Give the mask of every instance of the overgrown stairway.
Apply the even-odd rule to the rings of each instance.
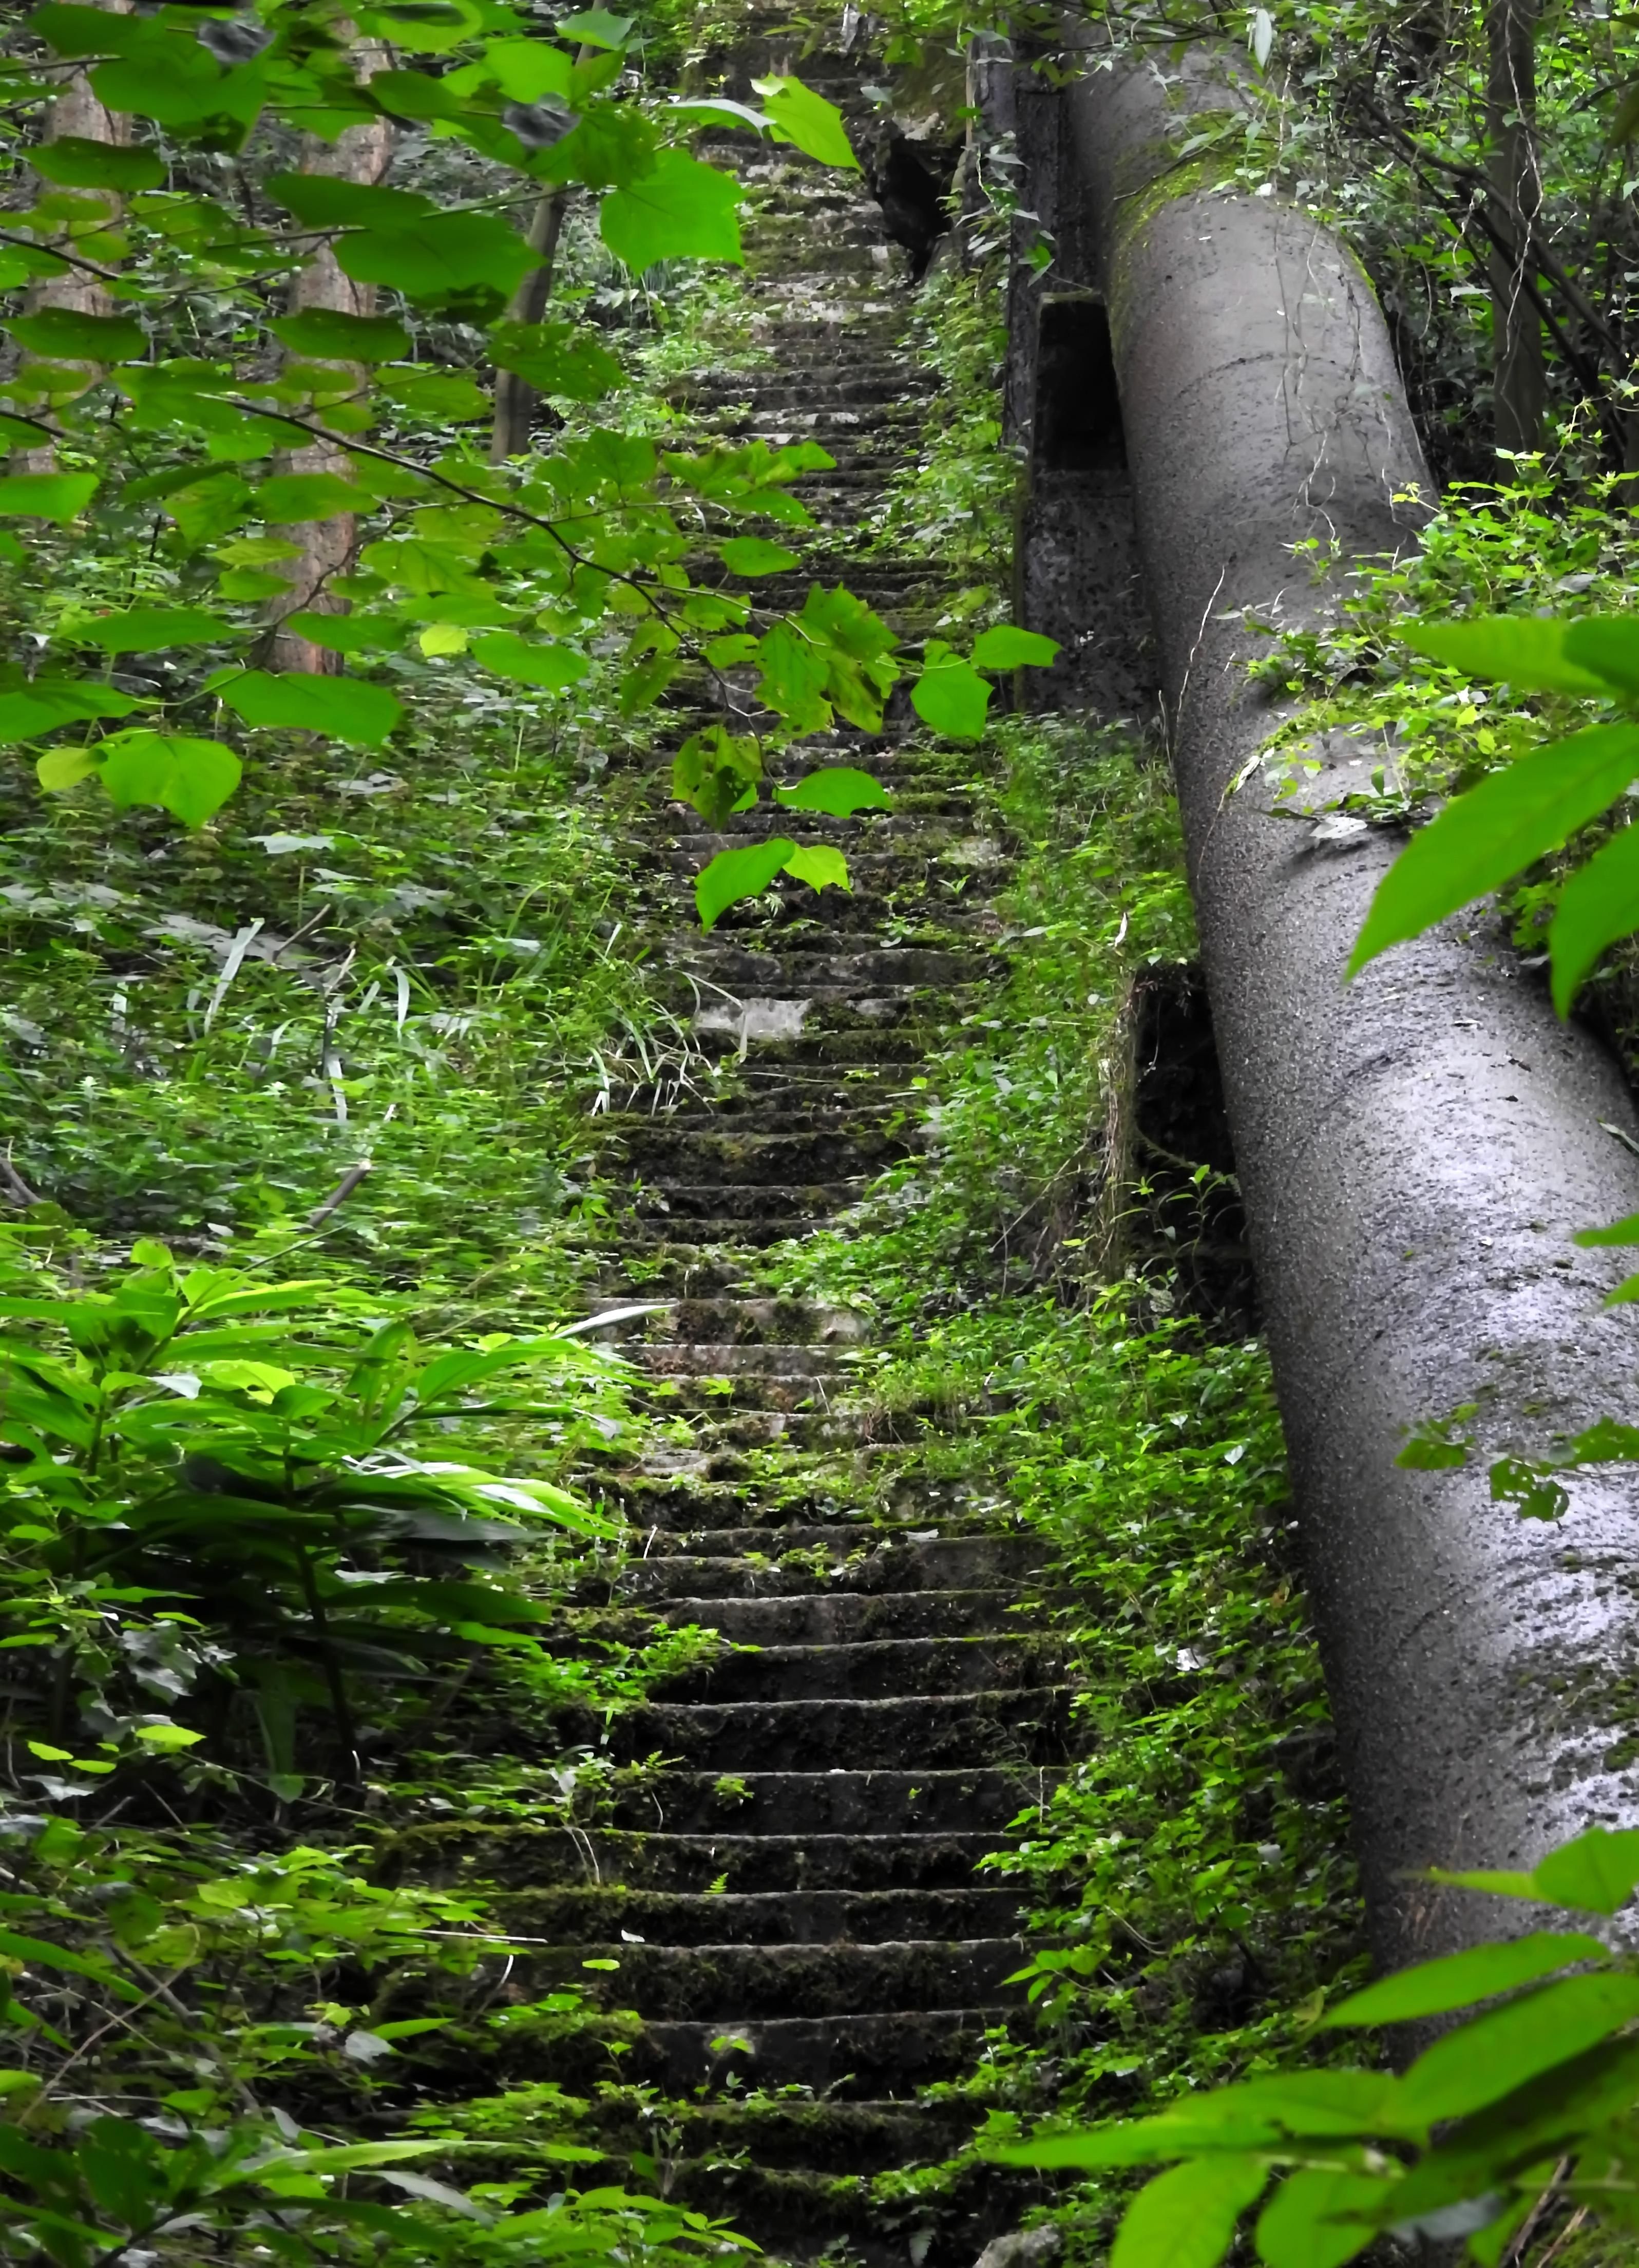
[[[835,1220],[885,1167],[915,1150],[926,1098],[911,1085],[938,1029],[981,1010],[997,968],[990,898],[1005,863],[980,819],[970,755],[938,751],[902,728],[873,743],[845,732],[790,755],[789,777],[825,762],[866,762],[894,795],[893,811],[784,829],[846,848],[853,895],[785,883],[777,913],[742,909],[705,938],[693,921],[691,880],[704,860],[768,819],[710,836],[658,784],[642,846],[680,1008],[717,1072],[692,1095],[637,1084],[612,1123],[633,1190],[622,1268],[606,1278],[605,1306],[665,1299],[662,1313],[620,1336],[692,1438],[649,1455],[621,1482],[635,1544],[615,1601],[717,1631],[736,1648],[619,1721],[617,1754],[667,1760],[586,1848],[597,1877],[538,1904],[571,1977],[604,1960],[607,2001],[646,2020],[619,2076],[658,2090],[642,2115],[625,2095],[603,2127],[611,2149],[657,2158],[673,2196],[725,2215],[775,2256],[968,2268],[988,2235],[1011,2223],[1001,2179],[974,2172],[945,2198],[872,2204],[871,2176],[945,2158],[972,2125],[970,2113],[918,2102],[920,2088],[965,2073],[1019,1993],[1006,1982],[1025,1958],[1016,1893],[975,1868],[1019,1810],[1038,1800],[1064,1756],[1066,1704],[1050,1642],[1014,1611],[1039,1569],[1041,1546],[999,1506],[928,1477],[913,1451],[880,1438],[855,1386],[862,1317],[777,1294],[764,1256]],[[795,585],[842,580],[910,636],[937,615],[940,585],[925,563],[849,556],[859,518],[924,410],[931,381],[900,342],[908,313],[899,261],[858,181],[779,162],[748,169],[758,212],[749,237],[766,368],[694,384],[690,401],[735,436],[818,439],[837,462],[799,485],[826,537]]]

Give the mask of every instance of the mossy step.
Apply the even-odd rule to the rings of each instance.
[[[627,1566],[618,1578],[617,1596],[628,1602],[684,1597],[692,1599],[778,1597],[837,1589],[872,1593],[1000,1587],[1040,1569],[1047,1548],[1038,1536],[987,1537],[945,1537],[916,1545],[905,1541],[885,1543],[852,1564],[841,1564],[848,1555],[837,1554],[839,1563],[822,1576],[796,1565],[759,1566],[742,1558],[695,1555],[657,1557]]]
[[[675,1767],[629,1778],[610,1797],[609,1824],[636,1831],[688,1835],[776,1836],[1002,1834],[1016,1818],[1043,1808],[1065,1774],[1063,1766],[970,1763],[954,1766],[907,1770],[846,1768],[817,1775],[758,1768],[731,1776]]]
[[[913,2258],[923,2268],[973,2268],[992,2239],[1017,2230],[1028,2206],[1046,2205],[1053,2198],[1052,2177],[971,2160],[930,2191],[878,2203],[868,2177],[738,2163],[725,2156],[689,2158],[673,2171],[670,2195],[680,2205],[730,2220],[737,2228],[755,2230],[763,2250],[757,2268],[832,2268],[841,2261],[851,2268],[905,2268]]]
[[[689,1892],[584,1884],[503,1891],[492,1900],[498,1926],[521,1940],[547,1937],[561,1943],[641,1942],[657,1952],[724,1947],[771,1948],[980,1941],[1013,1935],[1020,1926],[1021,1893],[1003,1885],[950,1888],[834,1889],[742,1894],[734,1890]]]
[[[652,1688],[653,1699],[661,1704],[854,1699],[935,1695],[942,1697],[1061,1684],[1065,1675],[1062,1651],[1042,1638],[1017,1634],[977,1636],[931,1633],[924,1636],[765,1647],[754,1653],[732,1653]]]
[[[824,1773],[833,1770],[956,1769],[966,1764],[1057,1764],[1067,1761],[1069,1688],[1041,1685],[959,1693],[849,1699],[829,1696],[813,1699],[670,1705],[646,1702],[620,1717],[610,1729],[610,1751],[619,1762],[663,1755],[693,1769],[731,1774],[760,1769]]]
[[[704,1622],[736,1642],[763,1645],[844,1643],[882,1636],[973,1635],[1017,1629],[1016,1593],[1010,1587],[866,1594],[830,1592],[804,1596],[751,1597],[736,1599],[673,1598],[661,1609],[665,1620],[677,1626]]]
[[[670,1201],[673,1189],[711,1189],[714,1212],[734,1209],[724,1201],[730,1188],[746,1193],[796,1185],[832,1188],[842,1181],[878,1174],[923,1148],[920,1129],[893,1132],[868,1120],[848,1128],[770,1131],[750,1126],[713,1130],[656,1120],[640,1128],[629,1126],[616,1136],[628,1164],[650,1189],[664,1189]]]
[[[853,1309],[803,1300],[772,1297],[736,1297],[726,1294],[717,1297],[681,1297],[637,1326],[652,1339],[680,1342],[818,1344],[856,1344],[869,1334],[866,1317]],[[587,1295],[571,1303],[591,1318],[606,1309],[617,1314],[621,1307],[650,1296],[640,1289],[622,1290],[619,1294]]]
[[[587,1985],[611,2007],[636,2008],[647,2023],[707,2021],[736,2027],[783,2017],[914,2013],[952,2005],[1008,2004],[1006,1979],[1023,1965],[1025,1955],[1021,1937],[1008,1935],[989,1939],[774,1946],[707,1943],[687,1947],[583,1942],[557,1952],[538,1949],[518,1958],[519,1982],[531,1991]],[[613,1961],[618,1967],[606,1974],[585,1970],[586,1960]]]
[[[740,2018],[734,2020],[732,2044],[718,2047],[724,2027],[719,2020],[651,2020],[620,2067],[625,2081],[658,2080],[681,2093],[735,2074],[744,2085],[768,2088],[795,2084],[827,2091],[832,2100],[873,2099],[957,2078],[970,2069],[988,2031],[997,2029],[1016,2012],[1010,2005],[989,2002],[946,2007],[932,2003],[886,2014]]]
[[[1003,1878],[978,1874],[979,1860],[993,1848],[995,1837],[980,1833],[810,1835],[640,1833],[600,1828],[462,1822],[438,1822],[402,1831],[380,1847],[375,1862],[380,1880],[412,1878],[437,1888],[458,1887],[470,1880],[518,1889],[564,1884],[585,1886],[591,1868],[599,1885],[704,1894],[723,1878],[735,1893],[788,1894],[825,1889],[871,1890],[994,1887]]]
[[[759,2167],[775,2169],[792,2168],[856,2175],[952,2154],[978,2123],[974,2110],[960,2103],[921,2104],[900,2101],[770,2100],[760,2095],[756,2101],[722,2100],[675,2109],[666,2121],[669,2160],[720,2158],[730,2153],[746,2150]],[[651,2105],[640,2110],[616,2098],[595,2112],[592,2132],[610,2149],[654,2151]]]
[[[630,1350],[651,1378],[757,1378],[848,1379],[839,1351],[823,1344],[643,1344]]]
[[[805,936],[793,937],[788,946],[777,937],[759,946],[743,943],[731,934],[708,943],[695,939],[668,954],[668,965],[738,991],[746,989],[781,995],[856,988],[952,987],[971,985],[1006,972],[995,954],[981,950],[957,951],[907,945],[860,950],[856,940],[827,951]]]

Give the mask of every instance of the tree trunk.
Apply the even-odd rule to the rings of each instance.
[[[43,139],[48,142],[69,137],[125,146],[131,141],[130,119],[107,110],[96,96],[85,69],[73,69],[48,109]],[[83,269],[70,267],[59,275],[41,279],[30,288],[26,305],[29,313],[49,308],[96,316],[107,315],[112,305],[102,280]],[[11,462],[18,472],[45,473],[55,469],[55,446],[48,442],[16,453]],[[112,226],[120,217],[123,201],[111,189],[79,190],[74,195],[101,200]],[[83,372],[85,390],[99,374],[97,365],[52,364],[54,372],[73,368]],[[92,4],[114,13],[129,13],[130,0],[92,0]],[[31,358],[24,356],[21,367],[26,371]],[[41,188],[48,192],[53,185],[42,182]]]
[[[540,255],[541,264],[527,274],[518,286],[508,312],[510,320],[532,324],[542,321],[552,290],[555,256],[567,203],[567,191],[560,188],[540,199],[535,206],[526,239],[532,251]],[[527,452],[536,409],[540,399],[540,394],[515,372],[501,371],[496,373],[494,425],[489,461],[497,465]]]
[[[1525,285],[1532,275],[1531,233],[1540,214],[1542,192],[1535,136],[1534,40],[1540,0],[1487,0],[1488,61],[1487,124],[1489,218],[1503,241],[1514,249],[1510,259],[1494,246],[1489,260],[1494,341],[1495,438],[1499,448],[1530,452],[1541,446],[1547,401],[1547,379],[1541,320]]]
[[[334,579],[351,571],[357,550],[357,521],[349,514],[288,526],[277,531],[301,547],[300,555],[283,567],[290,588],[269,603],[271,665],[276,669],[322,674],[340,668],[340,657],[282,628],[288,615],[302,611],[344,613],[347,603],[332,590]],[[300,169],[364,185],[379,184],[388,170],[394,149],[394,128],[384,118],[345,129],[333,145],[312,136],[304,137]],[[288,311],[322,309],[367,317],[376,311],[377,288],[346,276],[328,243],[321,245],[291,284]],[[332,473],[347,478],[350,463],[342,446],[320,441],[278,454],[275,468],[281,473]],[[389,50],[379,41],[356,44],[353,57],[361,79],[389,67]],[[365,373],[356,365],[320,364],[362,379]]]
[[[1617,1070],[1583,1028],[1562,1025],[1483,910],[1453,919],[1343,983],[1351,943],[1399,842],[1374,828],[1327,844],[1236,782],[1278,720],[1246,666],[1268,643],[1247,626],[1276,602],[1294,630],[1325,621],[1349,563],[1408,546],[1428,479],[1377,300],[1349,254],[1308,213],[1179,173],[1172,150],[1236,102],[1233,59],[1197,48],[1164,83],[1146,63],[1086,70],[1066,98],[1110,319],[1143,561],[1222,1071],[1290,1456],[1291,1480],[1378,1961],[1390,1967],[1532,1920],[1427,1884],[1429,1865],[1525,1867],[1590,1821],[1634,1822],[1626,1696],[1639,1673],[1639,1616],[1624,1580],[1634,1563],[1633,1477],[1621,1468],[1589,1470],[1562,1533],[1490,1501],[1488,1466],[1503,1454],[1537,1454],[1602,1416],[1633,1419],[1632,1311],[1599,1307],[1628,1262],[1573,1246],[1572,1233],[1639,1210],[1634,1108]],[[1406,1471],[1394,1462],[1409,1428],[1476,1404],[1469,1459],[1457,1469]],[[1306,802],[1357,787],[1379,754],[1327,735]],[[1323,585],[1293,568],[1292,545],[1312,537],[1338,564]]]

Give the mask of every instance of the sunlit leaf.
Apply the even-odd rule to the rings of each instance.
[[[591,666],[588,656],[573,646],[529,640],[511,632],[493,632],[473,642],[473,657],[496,674],[559,693],[585,679]]]
[[[1258,2257],[1267,2268],[1341,2268],[1371,2243],[1379,2229],[1371,2218],[1349,2223],[1351,2213],[1372,2214],[1384,2205],[1398,2185],[1393,2179],[1352,2172],[1301,2169],[1287,2176],[1259,2219],[1256,2234]]]
[[[797,847],[791,840],[775,837],[763,843],[717,854],[696,878],[695,901],[702,927],[709,931],[724,912],[737,902],[758,896],[768,888]]]
[[[219,741],[133,729],[106,738],[99,747],[103,785],[116,806],[152,805],[166,809],[189,827],[203,825],[232,794],[241,777],[240,759]]]
[[[1061,650],[1058,643],[1044,635],[1009,625],[998,625],[982,632],[975,643],[970,660],[976,668],[1010,670],[1019,666],[1049,666]]]
[[[1153,2178],[1128,2207],[1110,2254],[1110,2268],[1216,2268],[1229,2249],[1240,2215],[1257,2200],[1268,2183],[1268,2169],[1255,2158],[1225,2155],[1188,2161]]]
[[[373,500],[355,483],[330,472],[278,474],[261,483],[254,495],[258,514],[271,524],[298,525],[369,511]]]
[[[1434,821],[1417,834],[1380,882],[1348,965],[1351,976],[1387,947],[1410,938],[1501,886],[1604,811],[1639,773],[1639,727],[1618,725],[1591,728],[1521,758],[1448,804]]]
[[[746,578],[764,576],[783,571],[799,563],[799,556],[784,546],[768,539],[753,537],[731,537],[720,541],[717,548],[720,557],[734,574]]]
[[[816,812],[845,818],[864,808],[892,809],[892,798],[871,775],[855,767],[830,766],[819,769],[791,786],[777,786],[774,791],[775,800],[792,809]]]
[[[1577,1976],[1525,1994],[1443,2036],[1422,2055],[1405,2075],[1402,2099],[1406,2110],[1430,2124],[1480,2110],[1539,2075],[1570,2060],[1639,2015],[1639,1975],[1606,1972]]]
[[[1639,615],[1574,619],[1564,625],[1566,658],[1573,666],[1589,670],[1630,696],[1639,692]]]
[[[61,525],[75,519],[89,504],[100,484],[95,473],[74,474],[26,474],[0,476],[0,518],[13,517],[36,518]]]
[[[533,324],[503,322],[493,326],[488,336],[488,351],[496,366],[518,375],[540,393],[582,401],[599,401],[621,381],[621,364],[584,328],[561,322]]]
[[[1373,2026],[1429,2016],[1470,2006],[1518,1988],[1578,1962],[1607,1960],[1606,1949],[1597,1940],[1577,1933],[1534,1933],[1518,1939],[1474,1947],[1455,1955],[1419,1964],[1374,1984],[1329,2010],[1322,2020],[1326,2026]]]
[[[223,619],[198,608],[138,607],[120,614],[99,616],[75,624],[71,637],[101,646],[111,654],[160,652],[186,645],[220,642],[232,635],[231,626]]]
[[[369,364],[387,363],[409,353],[410,336],[401,324],[389,317],[367,317],[316,306],[268,320],[268,328],[288,348],[298,355],[322,360]]]
[[[389,230],[370,230],[341,237],[336,245],[336,259],[343,272],[356,280],[388,286],[423,307],[467,320],[486,322],[504,306],[525,275],[540,264],[541,258],[508,223],[490,214],[448,211]]]
[[[1606,948],[1639,927],[1639,828],[1630,824],[1567,879],[1548,932],[1554,1003],[1561,1016],[1568,1015],[1579,989]]]
[[[557,18],[556,27],[560,36],[574,40],[583,44],[614,49],[622,47],[633,26],[636,18],[616,15],[598,6]]]
[[[796,848],[784,862],[783,871],[818,891],[834,886],[850,892],[852,887],[845,856],[840,850],[829,845],[812,845]]]
[[[217,687],[219,697],[249,725],[309,731],[370,747],[381,745],[402,719],[402,704],[387,688],[351,677],[294,671],[278,674],[254,671],[232,677]]]
[[[746,193],[737,180],[677,149],[661,151],[647,177],[606,195],[599,210],[599,230],[610,251],[637,276],[666,259],[692,258],[741,263],[743,260],[736,209]]]
[[[167,168],[158,153],[153,150],[71,136],[60,136],[30,147],[29,161],[36,172],[55,183],[70,187],[108,188],[121,193],[129,193],[161,187],[167,178]]]
[[[1404,642],[1415,649],[1472,677],[1510,683],[1518,691],[1558,690],[1591,696],[1609,691],[1604,681],[1585,666],[1572,663],[1566,652],[1567,622],[1540,617],[1507,615],[1460,622],[1413,623],[1399,632]]]
[[[761,96],[775,141],[790,144],[824,165],[841,169],[861,171],[838,108],[794,76],[782,76],[753,80],[753,90]]]
[[[992,688],[989,683],[965,661],[936,641],[930,641],[925,667],[911,688],[911,702],[917,714],[937,734],[952,739],[978,740],[984,733]]]

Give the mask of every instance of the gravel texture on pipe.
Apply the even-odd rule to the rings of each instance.
[[[1206,111],[1234,105],[1236,62],[1194,52],[1184,69],[1119,58],[1081,74],[1069,96],[1074,161],[1104,269],[1140,532],[1214,1019],[1378,1960],[1386,1967],[1523,1925],[1530,1910],[1428,1887],[1428,1865],[1524,1866],[1584,1824],[1639,1820],[1639,1653],[1634,1594],[1639,1480],[1628,1467],[1580,1476],[1562,1524],[1529,1523],[1489,1499],[1488,1465],[1502,1453],[1535,1453],[1600,1416],[1635,1417],[1635,1312],[1599,1306],[1626,1268],[1622,1253],[1577,1249],[1572,1233],[1639,1209],[1639,1161],[1606,1127],[1634,1136],[1634,1110],[1620,1073],[1585,1032],[1560,1023],[1490,919],[1477,912],[1383,957],[1346,987],[1348,952],[1398,839],[1372,829],[1327,841],[1304,821],[1275,816],[1261,785],[1230,792],[1275,719],[1244,666],[1266,644],[1240,611],[1299,625],[1325,616],[1349,560],[1410,546],[1430,486],[1378,307],[1355,261],[1314,218],[1277,199],[1216,187],[1171,154]],[[1395,1468],[1407,1428],[1477,1403],[1468,1465],[1431,1473]],[[1367,754],[1334,739],[1306,803],[1364,783]],[[1315,540],[1340,563],[1318,586],[1299,546]]]

